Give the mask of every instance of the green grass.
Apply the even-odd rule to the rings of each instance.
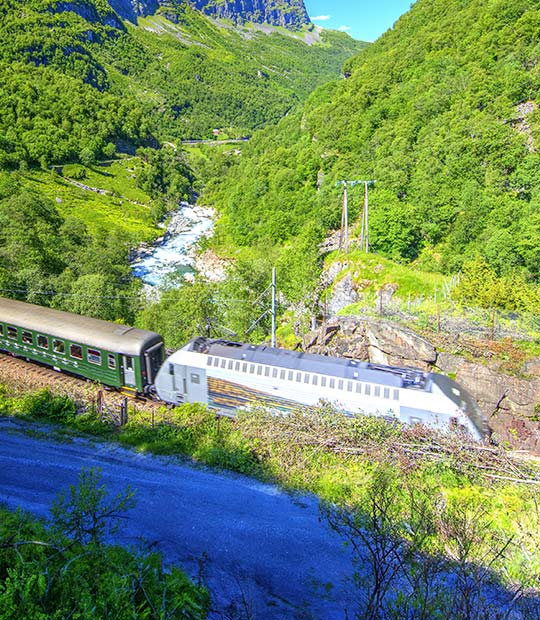
[[[114,162],[109,165],[97,166],[91,169],[85,168],[86,177],[74,180],[87,186],[104,190],[113,193],[101,194],[80,188],[70,183],[65,179],[51,171],[33,170],[24,175],[25,183],[43,193],[54,202],[62,217],[74,217],[84,222],[91,234],[100,229],[111,230],[119,230],[130,238],[137,241],[149,241],[162,233],[153,223],[150,197],[134,186],[133,167],[136,163],[136,159],[123,159]],[[65,166],[69,172],[69,166]]]

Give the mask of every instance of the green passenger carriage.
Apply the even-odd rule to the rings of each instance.
[[[0,298],[0,350],[96,381],[117,388],[126,388],[134,392],[143,393],[152,384],[164,358],[164,347],[162,337],[157,333],[13,300]]]

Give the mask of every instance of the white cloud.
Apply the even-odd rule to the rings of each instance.
[[[340,31],[346,32],[351,30],[352,28],[349,26],[343,25],[338,28],[339,32]]]
[[[331,15],[321,15],[317,16],[311,17],[311,21],[326,21],[330,19],[331,19]]]

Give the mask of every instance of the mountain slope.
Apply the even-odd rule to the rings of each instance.
[[[335,184],[339,179],[377,180],[370,194],[372,249],[398,259],[417,259],[433,268],[452,271],[479,251],[499,274],[518,271],[535,279],[540,271],[540,178],[538,90],[540,83],[540,10],[533,0],[519,0],[510,4],[495,0],[419,0],[390,31],[346,65],[348,79],[320,89],[310,97],[300,118],[284,120],[276,130],[269,130],[251,142],[240,163],[215,195],[236,243],[251,243],[261,238],[287,238],[311,218],[321,220],[327,225],[339,225],[341,188]],[[362,193],[351,190],[352,212],[357,214]],[[323,178],[320,194],[316,190]]]
[[[236,0],[232,1],[200,0],[187,0],[187,4],[209,16],[218,18],[231,20],[237,24],[242,24],[246,22],[265,23],[295,30],[310,23],[306,9],[302,0]],[[160,7],[172,7],[177,8],[185,3],[179,0],[108,0],[112,8],[123,18],[136,23],[140,16],[154,15]]]

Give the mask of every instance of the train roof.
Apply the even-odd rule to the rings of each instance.
[[[162,341],[161,336],[157,333],[111,322],[79,315],[10,299],[0,298],[0,322],[85,345],[114,352],[130,355],[139,355],[147,348]]]
[[[354,359],[332,357],[259,345],[246,344],[227,341],[206,339],[201,337],[193,340],[184,349],[209,355],[280,367],[302,371],[328,375],[346,379],[351,379],[369,382],[374,382],[392,387],[407,387],[429,391],[431,384],[429,380],[431,375],[417,369],[393,367],[362,362]]]

